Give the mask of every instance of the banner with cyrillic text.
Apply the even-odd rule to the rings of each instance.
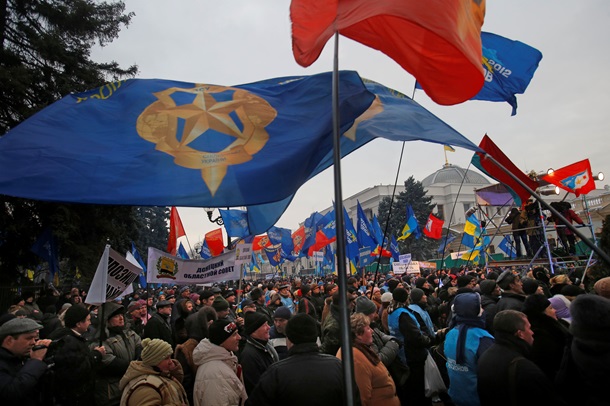
[[[197,284],[233,280],[239,279],[239,270],[234,267],[235,259],[235,251],[228,252],[212,258],[203,260],[187,260],[177,257],[171,255],[155,248],[148,247],[148,262],[147,283],[193,284]]]
[[[126,290],[137,278],[141,271],[141,268],[131,263],[108,245],[106,245],[104,252],[98,266],[85,301],[88,304],[100,305],[105,302],[114,300],[123,295]]]

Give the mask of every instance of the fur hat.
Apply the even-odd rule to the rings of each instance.
[[[267,323],[267,318],[260,313],[256,312],[250,312],[245,314],[245,321],[244,325],[245,327],[244,333],[248,336],[254,332],[264,324]]]
[[[539,286],[539,284],[537,280],[530,278],[525,278],[522,280],[523,288],[523,292],[527,295],[531,295],[535,294]]]
[[[130,303],[127,309],[127,313],[130,313],[136,310],[140,310],[141,306],[142,307],[139,301],[135,301],[131,303]]]
[[[200,300],[204,300],[209,298],[215,295],[214,294],[211,290],[204,290],[200,292]]]
[[[362,313],[367,316],[376,312],[377,310],[377,306],[370,300],[366,297],[365,296],[361,296],[356,299],[355,310],[355,312],[360,313]]]
[[[400,303],[406,303],[409,295],[406,289],[402,288],[396,288],[392,294],[393,300],[394,300]]]
[[[235,333],[239,330],[236,324],[226,319],[221,319],[213,322],[209,327],[209,341],[213,344],[220,345]]]
[[[512,272],[511,270],[506,270],[500,275],[496,281],[500,288],[504,290],[508,290],[510,286],[514,281],[515,280],[515,276]]]
[[[606,343],[610,340],[610,300],[600,296],[587,294],[585,295],[579,295],[572,303],[570,309],[572,317],[572,321],[570,329],[575,339],[583,339],[603,342]]]
[[[156,366],[167,357],[172,355],[173,353],[171,345],[163,340],[159,339],[154,339],[146,338],[141,341],[142,346],[141,357],[143,364],[147,366],[152,367]]]
[[[386,292],[382,294],[381,298],[381,302],[384,303],[390,303],[393,299],[393,294],[389,292]]]
[[[598,295],[610,299],[610,277],[606,277],[599,279],[594,285],[594,289],[597,294]]]
[[[78,304],[79,305],[74,305],[69,308],[66,311],[64,315],[64,322],[66,327],[71,328],[75,327],[78,322],[84,321],[89,314],[88,310],[85,306]]]
[[[480,287],[480,291],[482,295],[488,295],[492,293],[496,287],[496,282],[493,280],[486,279],[486,280],[481,281],[479,285]]]
[[[293,344],[310,343],[316,343],[318,335],[317,321],[310,316],[304,313],[299,313],[289,320],[286,326],[285,333],[288,338]]]

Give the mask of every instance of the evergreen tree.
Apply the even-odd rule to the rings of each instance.
[[[421,229],[423,229],[426,221],[434,206],[431,203],[432,197],[427,196],[422,184],[411,176],[404,182],[405,190],[397,195],[392,203],[390,215],[390,206],[391,198],[387,197],[383,198],[379,205],[378,214],[380,225],[384,230],[389,217],[388,233],[387,238],[393,235],[397,238],[401,235],[406,222],[406,208],[407,204],[411,205]],[[399,241],[399,248],[401,253],[411,253],[414,260],[425,260],[435,257],[439,242],[428,238],[422,235],[421,239],[416,239],[414,234],[410,236],[405,240]]]
[[[136,246],[144,260],[147,256],[148,247],[151,247],[166,251],[169,235],[168,221],[170,213],[169,208],[165,207],[136,207],[135,210],[139,233],[136,241]]]
[[[0,5],[0,115],[0,134],[4,134],[23,120],[67,94],[95,88],[108,81],[135,75],[138,67],[120,68],[116,62],[99,63],[90,60],[91,48],[97,44],[103,46],[116,39],[121,28],[129,24],[134,13],[125,14],[125,5],[122,1],[104,2],[89,0],[1,0]],[[104,247],[107,242],[120,251],[126,250],[137,232],[133,208],[121,206],[101,206],[52,203],[0,196],[0,283],[14,283],[19,271],[28,268],[35,268],[44,262],[29,250],[45,227],[50,227],[57,238],[62,273],[69,277],[74,274],[77,266],[85,282],[92,277]]]

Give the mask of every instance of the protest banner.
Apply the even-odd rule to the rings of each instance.
[[[240,275],[239,269],[234,266],[236,253],[231,251],[212,258],[199,260],[186,260],[179,257],[176,257],[157,249],[149,247],[148,251],[147,276],[147,283],[196,284],[233,280],[238,280]]]

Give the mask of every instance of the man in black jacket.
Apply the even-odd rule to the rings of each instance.
[[[8,321],[0,327],[0,398],[4,404],[25,406],[40,405],[40,381],[47,369],[47,365],[43,360],[52,340],[37,340],[38,334],[42,326],[33,320],[26,318],[19,318]]]
[[[152,315],[144,328],[143,338],[160,339],[172,345],[172,348],[175,348],[175,343],[173,338],[172,329],[170,325],[170,320],[172,309],[172,305],[170,301],[164,300],[157,303],[157,312]]]
[[[491,405],[498,406],[520,404],[526,399],[528,404],[537,405],[566,405],[559,396],[552,383],[538,366],[527,358],[534,340],[534,334],[527,318],[523,313],[512,310],[506,310],[497,313],[494,319],[495,342],[480,358],[478,362],[478,391],[482,406]]]
[[[320,353],[316,343],[318,334],[317,323],[310,315],[300,313],[294,316],[288,321],[286,328],[287,342],[289,350],[289,357],[270,366],[262,376],[246,402],[246,405],[263,405],[288,403],[294,406],[309,406],[322,403],[330,405],[344,404],[343,389],[344,385],[341,362],[337,357]],[[304,390],[305,383],[312,390]]]
[[[521,311],[526,297],[523,291],[523,286],[520,276],[516,275],[510,270],[506,270],[498,277],[497,282],[498,286],[502,289],[502,294],[500,299],[497,304],[497,311],[508,310],[512,310]]]
[[[65,328],[54,331],[50,337],[54,341],[50,348],[51,361],[54,365],[51,373],[53,387],[51,389],[57,403],[63,406],[88,406],[94,403],[93,394],[94,388],[95,370],[101,363],[102,356],[106,354],[103,345],[90,350],[87,341],[82,335],[88,331],[91,321],[91,317],[86,307],[79,304],[69,307],[64,316]]]
[[[261,375],[265,372],[272,363],[279,361],[279,357],[273,346],[269,343],[270,335],[269,336],[270,327],[266,322],[266,318],[261,314],[257,312],[252,312],[245,315],[245,325],[246,343],[239,357],[239,360],[243,370],[243,378],[246,391],[249,395],[259,380]]]

